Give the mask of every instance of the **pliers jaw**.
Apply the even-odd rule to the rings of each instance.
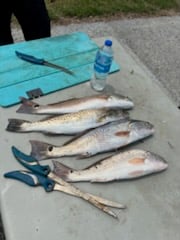
[[[17,147],[12,146],[12,152],[15,158],[26,168],[34,173],[36,173],[44,176],[48,176],[48,174],[49,174],[51,170],[49,166],[47,165],[40,165],[38,161],[33,157],[31,155],[27,155],[22,152],[16,148]]]

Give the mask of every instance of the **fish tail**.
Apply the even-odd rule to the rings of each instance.
[[[28,121],[20,119],[8,119],[9,122],[6,129],[7,131],[18,132],[27,132],[28,130],[25,125],[28,123],[32,123],[29,121]]]
[[[50,153],[52,152],[54,146],[48,143],[43,142],[35,140],[30,140],[31,148],[31,156],[35,157],[38,160],[42,160],[47,159],[51,157]]]
[[[39,106],[39,104],[35,102],[29,100],[23,97],[19,98],[21,99],[21,103],[22,103],[20,107],[18,108],[16,112],[19,113],[26,113],[28,114],[37,113],[37,110]]]
[[[53,165],[53,173],[59,177],[66,181],[70,181],[69,176],[70,173],[74,172],[74,169],[71,168],[57,161],[52,160],[54,161],[52,161]]]

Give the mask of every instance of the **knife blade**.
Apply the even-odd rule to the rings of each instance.
[[[74,75],[74,73],[68,69],[62,66],[58,65],[55,64],[47,61],[42,58],[38,58],[34,56],[22,53],[23,52],[15,51],[16,55],[21,59],[23,60],[34,64],[43,65],[54,68],[58,69],[68,74],[73,75]]]

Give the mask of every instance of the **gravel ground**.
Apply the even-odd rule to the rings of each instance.
[[[162,88],[177,106],[180,106],[180,81],[179,83],[180,69],[179,67],[180,63],[180,16],[174,16],[172,17],[165,17],[147,18],[131,19],[115,20],[106,22],[82,23],[71,24],[64,26],[52,24],[52,36],[70,33],[76,31],[84,31],[91,37],[113,36],[121,42],[126,47],[132,50],[133,53],[137,55],[140,60],[152,73],[158,80]],[[18,28],[13,28],[13,34],[15,42],[24,40],[21,30]],[[2,227],[0,222],[0,240],[4,239],[2,233]]]

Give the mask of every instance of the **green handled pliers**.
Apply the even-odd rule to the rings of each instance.
[[[20,170],[16,171],[9,172],[4,174],[5,177],[10,178],[16,179],[25,183],[29,185],[30,186],[43,186],[46,192],[58,191],[63,192],[74,196],[79,197],[87,201],[96,207],[108,214],[116,218],[117,218],[117,215],[110,209],[107,207],[112,207],[122,209],[126,208],[125,206],[119,203],[111,201],[108,200],[82,191],[71,184],[65,181],[53,173],[48,165],[40,165],[38,161],[33,157],[29,155],[27,155],[23,153],[16,148],[12,146],[12,152],[15,157],[23,166],[29,170],[29,171]]]

